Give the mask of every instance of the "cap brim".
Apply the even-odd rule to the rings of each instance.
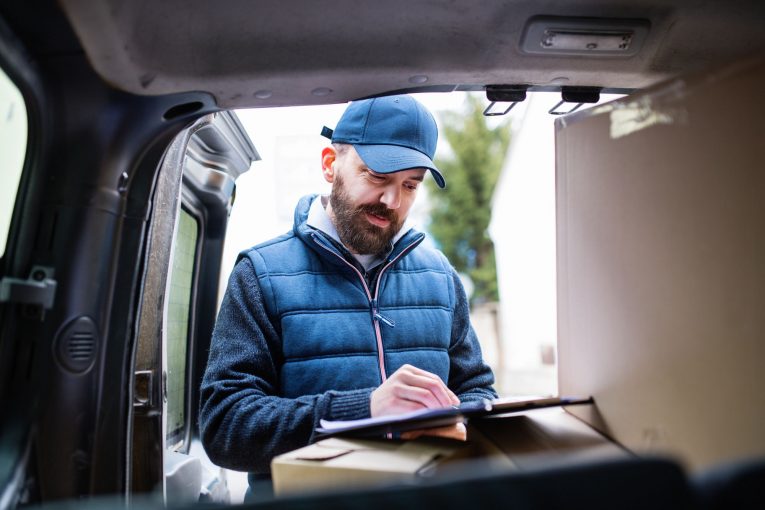
[[[424,168],[429,170],[440,189],[445,187],[445,181],[442,175],[431,159],[426,155],[416,150],[405,147],[393,145],[378,145],[352,144],[361,158],[368,167],[375,172],[380,173],[391,173],[416,168]]]

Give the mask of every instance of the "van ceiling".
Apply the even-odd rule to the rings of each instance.
[[[378,2],[302,0],[227,0],[215,3],[209,0],[61,0],[61,4],[95,69],[107,82],[125,91],[149,95],[191,91],[209,91],[223,108],[335,103],[396,90],[424,87],[478,89],[487,84],[526,84],[536,86],[596,86],[611,89],[639,89],[666,78],[765,51],[765,3],[761,0],[714,1],[604,0],[597,1],[469,0],[437,1],[388,0]],[[646,19],[651,26],[638,54],[630,57],[553,56],[522,53],[519,45],[529,19],[539,15],[577,17]]]

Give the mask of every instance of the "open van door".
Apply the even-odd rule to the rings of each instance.
[[[128,455],[132,460],[130,493],[162,491],[168,503],[195,501],[201,496],[217,501],[229,500],[224,478],[216,476],[198,440],[198,391],[206,363],[210,337],[215,321],[219,275],[227,220],[235,195],[235,180],[259,156],[236,116],[230,112],[221,112],[204,117],[179,134],[168,149],[158,174],[147,242],[147,263],[143,276],[136,354],[134,366],[132,439]]]

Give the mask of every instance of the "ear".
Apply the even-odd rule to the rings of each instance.
[[[336,162],[337,154],[336,150],[332,147],[325,147],[322,151],[322,169],[323,175],[326,181],[330,183],[333,183],[335,175],[334,163]]]

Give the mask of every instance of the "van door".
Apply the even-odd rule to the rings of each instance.
[[[133,399],[131,493],[160,492],[168,503],[180,503],[199,500],[229,501],[225,479],[208,460],[197,438],[198,389],[204,370],[217,308],[217,291],[226,222],[235,197],[235,181],[259,156],[235,115],[229,111],[205,116],[175,138],[162,164],[155,191],[147,245],[148,262],[143,278],[141,304],[137,327],[138,337],[134,370]]]

